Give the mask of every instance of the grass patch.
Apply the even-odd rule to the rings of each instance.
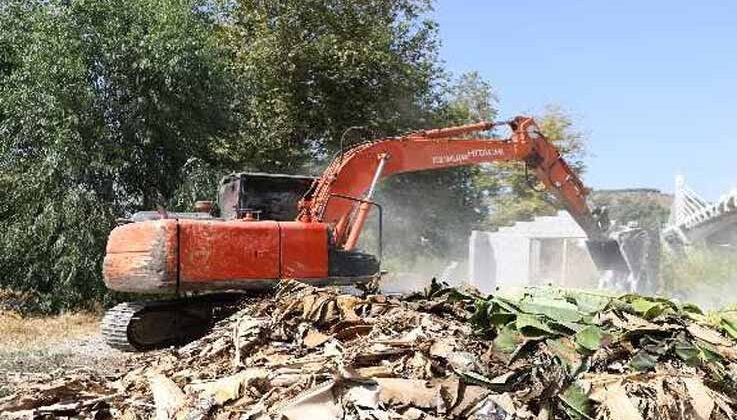
[[[12,352],[27,351],[46,347],[47,345],[59,343],[66,340],[79,338],[96,333],[99,328],[99,314],[81,312],[42,317],[23,316],[14,312],[5,311],[0,313],[0,352]]]

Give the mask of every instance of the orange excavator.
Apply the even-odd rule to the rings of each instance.
[[[140,212],[127,223],[115,228],[110,235],[104,265],[104,277],[107,287],[116,291],[146,294],[172,294],[180,298],[147,302],[123,303],[109,310],[102,321],[103,336],[111,346],[125,350],[142,350],[181,342],[203,333],[209,327],[212,311],[227,294],[215,292],[267,289],[283,278],[297,279],[314,284],[344,285],[366,283],[380,274],[380,256],[358,251],[357,245],[370,211],[374,208],[381,214],[381,207],[372,200],[378,181],[395,174],[493,162],[521,161],[551,191],[588,235],[591,255],[599,269],[629,275],[632,269],[619,244],[606,235],[610,223],[587,206],[587,190],[556,149],[543,135],[531,117],[517,117],[507,122],[485,122],[455,127],[415,132],[405,136],[386,138],[357,145],[340,152],[319,178],[264,174],[238,174],[222,181],[219,199],[222,215],[215,217],[206,212],[190,213]],[[487,132],[500,125],[508,125],[512,132],[508,138],[472,138],[474,133]]]

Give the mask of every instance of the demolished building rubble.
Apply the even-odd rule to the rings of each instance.
[[[0,401],[0,418],[45,418],[64,417],[139,419],[350,419],[363,420],[463,418],[474,419],[733,419],[737,408],[737,310],[706,314],[694,306],[659,298],[541,287],[527,289],[517,297],[489,296],[433,284],[426,292],[407,297],[366,294],[361,297],[341,293],[338,289],[318,288],[295,281],[283,281],[273,295],[245,301],[239,311],[220,321],[209,334],[185,346],[135,356],[124,373],[72,372],[40,382],[28,382]]]

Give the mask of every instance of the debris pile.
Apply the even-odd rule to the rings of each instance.
[[[210,334],[181,348],[140,355],[125,374],[107,377],[99,373],[77,373],[40,384],[28,384],[0,402],[0,411],[9,417],[77,416],[94,418],[221,419],[424,419],[447,418],[494,419],[732,419],[737,409],[737,345],[737,311],[707,316],[696,307],[637,295],[609,296],[601,293],[533,287],[517,298],[487,297],[435,285],[423,294],[404,298],[380,295],[354,296],[286,280],[272,297],[247,302],[241,310],[217,324]]]

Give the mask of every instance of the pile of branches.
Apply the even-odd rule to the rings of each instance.
[[[613,296],[600,293],[549,288],[530,288],[517,297],[485,296],[434,285],[424,293],[408,297],[376,295],[355,296],[285,280],[274,296],[246,303],[241,310],[219,323],[208,335],[181,348],[146,354],[135,359],[127,373],[110,377],[90,372],[69,374],[43,384],[30,383],[0,401],[0,410],[7,418],[70,416],[97,418],[218,419],[467,419],[732,419],[737,409],[737,345],[737,311],[706,315],[694,306],[635,295]]]

